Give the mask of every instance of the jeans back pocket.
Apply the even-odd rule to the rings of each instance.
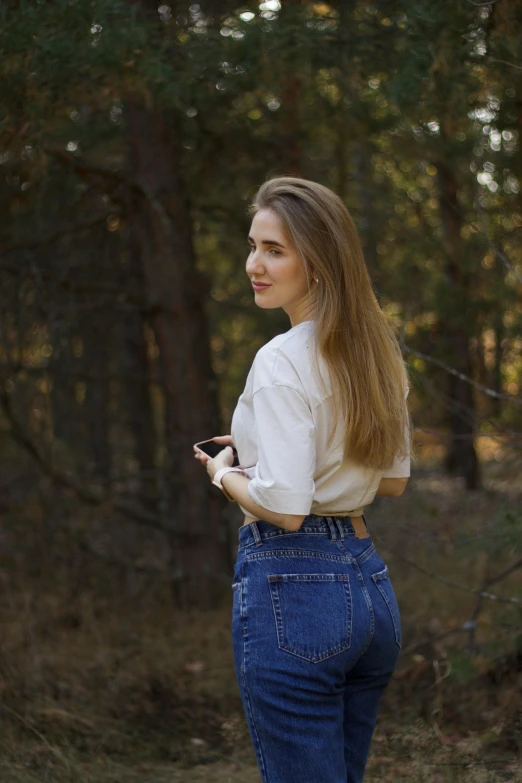
[[[349,648],[351,642],[352,620],[352,604],[349,578],[348,574],[300,574],[268,575],[268,581],[277,629],[278,644],[280,649],[314,663],[320,662]]]
[[[390,578],[387,566],[381,571],[372,575],[372,579],[383,598],[389,610],[393,624],[396,643],[400,649],[402,641],[402,632],[399,608]]]

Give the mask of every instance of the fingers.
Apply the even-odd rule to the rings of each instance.
[[[220,444],[231,445],[233,443],[231,435],[225,435],[221,436],[216,436],[212,438],[212,440]]]

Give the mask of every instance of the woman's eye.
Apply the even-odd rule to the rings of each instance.
[[[271,249],[270,252],[272,254],[278,256],[280,255],[280,251],[279,251],[275,249]]]

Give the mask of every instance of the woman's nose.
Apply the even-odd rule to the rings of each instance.
[[[246,267],[247,274],[250,276],[257,273],[259,275],[263,274],[264,269],[263,265],[262,265],[257,251],[253,251],[255,252],[250,253],[247,260]]]

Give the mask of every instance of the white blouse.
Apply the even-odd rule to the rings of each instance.
[[[312,370],[312,352],[315,335],[315,321],[304,321],[272,339],[257,352],[232,418],[231,436],[238,453],[239,462],[249,478],[248,493],[257,504],[275,513],[305,515],[362,515],[365,506],[372,502],[382,477],[408,477],[410,473],[410,453],[402,460],[397,459],[388,471],[380,471],[357,464],[348,454],[344,455],[344,426],[340,421],[330,447],[326,447],[333,414],[333,400],[327,365],[319,354],[319,368],[326,387],[326,395]],[[241,507],[244,513],[251,516],[250,512]]]

